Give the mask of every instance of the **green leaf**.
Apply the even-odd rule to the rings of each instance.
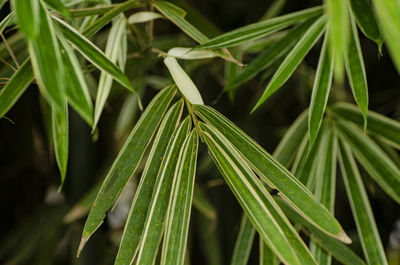
[[[93,107],[88,88],[83,74],[82,69],[77,58],[76,57],[74,52],[70,46],[62,37],[58,35],[61,48],[61,53],[64,65],[65,72],[66,88],[66,92],[69,102],[72,106],[90,126],[93,124]]]
[[[248,262],[250,255],[254,239],[255,233],[255,229],[248,217],[245,215],[243,215],[241,222],[234,249],[230,265],[244,265],[248,264]]]
[[[386,117],[378,113],[371,111],[369,111],[367,116],[368,122],[367,130],[377,135],[387,143],[393,146],[398,149],[400,149],[400,123],[397,121]],[[329,107],[329,110],[335,115],[362,126],[364,121],[362,113],[354,105],[347,103],[339,103]]]
[[[130,0],[121,4],[110,10],[102,16],[96,20],[84,30],[82,34],[87,37],[90,37],[97,33],[97,32],[110,22],[111,22],[111,20],[125,11],[137,5],[138,0]]]
[[[41,2],[39,6],[40,22],[39,33],[36,38],[29,40],[29,48],[33,69],[38,85],[46,100],[50,102],[52,106],[63,110],[65,102],[65,82],[64,69],[60,52],[60,49],[55,35],[55,31],[49,15],[45,7]]]
[[[366,36],[377,43],[380,50],[383,43],[383,38],[380,32],[373,9],[369,0],[349,0],[350,6],[353,14],[356,20],[358,25],[364,34]]]
[[[282,63],[271,79],[264,92],[262,96],[255,106],[252,111],[256,109],[266,100],[274,93],[287,81],[294,71],[318,40],[322,34],[325,28],[326,22],[325,16],[322,16],[316,21],[298,41],[296,45],[290,52]]]
[[[200,122],[200,126],[202,138],[206,143],[215,163],[248,217],[260,235],[277,256],[286,264],[316,264],[306,246],[274,201],[272,197],[254,173],[248,168],[247,164],[227,140],[220,133],[210,126]]]
[[[184,18],[186,12],[175,5],[169,2],[163,1],[157,1],[152,4],[160,11],[160,12],[172,22],[177,25],[180,29],[196,41],[200,43],[205,43],[208,39],[207,37],[191,24]]]
[[[356,126],[346,121],[339,120],[335,123],[342,139],[350,145],[358,160],[367,171],[372,178],[381,186],[384,191],[396,201],[400,204],[400,170],[396,164],[388,157],[380,147],[369,138]]]
[[[400,73],[400,53],[398,52],[400,49],[400,16],[398,15],[400,12],[400,2],[391,0],[374,0],[373,3],[378,16],[379,25],[383,33],[389,49],[393,61],[399,73]]]
[[[339,241],[333,238],[328,236],[323,232],[314,226],[310,223],[303,217],[286,203],[280,198],[276,198],[276,201],[281,208],[288,217],[292,221],[303,226],[309,230],[312,234],[313,241],[317,243],[327,251],[332,254],[335,259],[342,263],[346,265],[366,265],[366,263],[362,260],[348,247]]]
[[[121,43],[123,35],[125,32],[124,30],[126,26],[126,20],[123,16],[115,19],[109,33],[106,46],[105,55],[114,65],[116,63],[119,55],[120,47],[118,44]],[[95,107],[93,129],[95,129],[97,125],[103,110],[105,104],[110,92],[112,86],[113,76],[109,74],[105,71],[102,71],[100,75]]]
[[[310,146],[312,146],[318,134],[322,121],[325,110],[327,104],[332,81],[333,69],[333,60],[332,55],[328,46],[328,37],[326,35],[322,46],[318,64],[314,82],[313,90],[312,95],[309,112],[309,117],[308,121]]]
[[[132,14],[128,19],[128,23],[130,24],[143,23],[147,22],[160,18],[164,18],[161,14],[154,12],[146,11],[142,11]]]
[[[345,186],[358,232],[365,256],[369,264],[388,264],[386,260],[385,251],[382,244],[372,211],[364,185],[349,146],[342,142],[339,142],[339,157],[340,165]]]
[[[0,118],[4,116],[15,103],[28,87],[33,80],[33,76],[34,76],[31,63],[28,58],[17,70],[12,76],[10,80],[8,81],[6,85],[0,92]]]
[[[317,16],[321,14],[322,9],[320,6],[306,9],[270,19],[245,26],[223,34],[212,39],[208,41],[203,41],[204,43],[194,48],[197,49],[209,49],[224,48],[234,46],[250,40],[263,37],[269,34],[277,31],[292,25],[306,19]]]
[[[43,17],[42,12],[40,6],[41,5],[39,0],[11,0],[12,8],[15,12],[20,30],[29,38],[35,38],[39,32],[42,34],[42,29],[40,24]],[[43,23],[47,24],[46,22]]]
[[[151,202],[148,206],[148,210],[137,258],[137,264],[154,264],[158,252],[158,248],[163,234],[165,221],[170,198],[173,180],[176,178],[176,174],[181,162],[177,160],[182,150],[182,146],[185,140],[189,135],[191,124],[191,119],[189,115],[181,124],[170,141],[167,150],[165,154],[155,183]]]
[[[59,189],[60,191],[62,187],[66,176],[67,169],[68,155],[68,144],[69,134],[68,130],[69,126],[68,119],[68,109],[67,102],[66,99],[62,110],[58,108],[52,107],[52,129],[54,146],[57,164],[60,171],[61,177],[61,183]]]
[[[194,189],[193,202],[193,206],[202,214],[211,220],[217,221],[217,212],[215,208],[211,203],[209,199],[199,185],[195,184]]]
[[[349,19],[348,4],[346,0],[325,0],[326,12],[328,16],[328,24],[329,44],[329,48],[331,49],[334,59],[334,73],[335,77],[339,83],[343,83],[343,75],[344,71],[343,60],[343,50],[346,45],[348,41],[349,29]]]
[[[274,151],[273,156],[277,161],[287,168],[289,168],[296,154],[300,144],[305,136],[307,132],[307,124],[308,112],[304,110],[292,124],[283,137]]]
[[[142,157],[147,146],[176,92],[176,88],[172,86],[165,89],[158,93],[149,104],[129,136],[113,164],[104,181],[86,221],[78,254],[82,249],[84,245],[89,238],[101,224],[105,216],[106,211],[109,209],[123,189],[129,179],[135,171]]]
[[[113,76],[114,79],[129,90],[135,93],[135,91],[127,76],[113,63],[106,57],[102,51],[74,28],[65,22],[55,17],[54,20],[61,30],[65,38],[72,43],[77,50],[85,57],[95,65],[99,69],[108,73]]]
[[[68,18],[71,18],[71,15],[68,10],[65,6],[63,2],[60,0],[44,0],[48,5],[61,14]]]
[[[172,106],[163,119],[153,144],[138,186],[130,210],[124,229],[117,256],[114,264],[119,265],[130,264],[133,260],[138,248],[142,234],[149,206],[151,201],[154,185],[156,181],[157,175],[169,142],[177,126],[181,116],[183,108],[183,100],[180,100]]]
[[[364,117],[364,129],[368,128],[367,127],[368,97],[368,89],[367,84],[366,75],[362,53],[358,37],[357,29],[355,23],[352,18],[351,23],[351,30],[350,37],[345,50],[345,63],[348,77],[350,85],[351,86],[354,98],[362,112]]]
[[[2,34],[4,30],[8,25],[10,21],[14,18],[14,14],[12,13],[8,14],[0,23],[0,34]]]
[[[293,207],[304,215],[307,219],[312,221],[316,225],[322,228],[326,233],[339,238],[345,241],[347,237],[339,224],[334,217],[330,214],[328,210],[316,201],[314,195],[296,178],[252,139],[222,115],[210,107],[204,106],[193,106],[197,115],[206,122],[214,127],[224,135],[241,154],[249,164],[252,169],[270,186],[279,190],[279,194],[289,201]]]
[[[298,40],[315,21],[315,18],[311,18],[302,23],[296,27],[288,33],[283,37],[268,47],[253,60],[233,79],[229,80],[225,90],[229,90],[233,89],[257,75],[259,73],[272,65],[289,52],[293,46],[297,43]]]
[[[198,148],[198,132],[193,129],[191,133],[186,139],[179,156],[178,161],[178,166],[176,170],[172,186],[171,196],[170,196],[165,230],[161,260],[161,264],[175,264],[177,265],[184,264],[185,252],[187,243],[191,213],[196,167]]]
[[[259,241],[259,265],[272,265],[279,264],[279,260],[276,257],[272,251],[268,246],[263,240],[260,236]]]
[[[323,204],[333,215],[334,211],[335,203],[336,181],[337,153],[337,139],[332,130],[326,130],[323,141],[321,146],[325,147],[321,151],[319,158],[320,158],[320,162],[319,166],[317,170],[317,174],[315,193],[317,200]],[[331,263],[331,255],[319,246],[313,242],[312,242],[310,246],[311,251],[318,263],[318,264],[323,265],[323,264],[330,265]]]
[[[69,13],[70,13],[72,17],[86,17],[98,15],[102,15],[108,12],[118,6],[120,4],[113,4],[109,5],[104,5],[89,7],[85,8],[69,9]],[[141,6],[141,4],[137,4],[133,6],[132,7],[132,8]]]

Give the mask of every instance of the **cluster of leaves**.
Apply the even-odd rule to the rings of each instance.
[[[128,37],[132,33],[136,45],[145,47],[138,52],[149,51],[162,57],[174,83],[162,89],[149,103],[129,135],[98,191],[86,221],[78,254],[103,221],[107,212],[116,205],[131,176],[140,173],[140,163],[144,165],[124,229],[115,264],[154,264],[160,251],[160,264],[185,264],[192,204],[207,216],[215,216],[214,212],[195,184],[196,167],[200,140],[204,143],[216,166],[244,211],[244,215],[232,259],[232,264],[247,264],[256,231],[260,238],[260,264],[330,264],[332,256],[344,264],[366,264],[347,246],[351,241],[334,217],[336,170],[338,161],[367,264],[388,264],[356,160],[392,199],[400,204],[400,160],[395,150],[400,148],[400,123],[368,110],[368,88],[357,27],[381,49],[385,38],[395,64],[400,73],[400,56],[397,52],[400,42],[400,2],[375,0],[373,7],[368,0],[326,0],[323,5],[276,17],[283,2],[278,0],[261,21],[231,31],[210,39],[185,18],[187,12],[171,2],[130,0],[117,4],[89,4],[84,1],[38,0],[11,0],[12,11],[0,24],[0,34],[8,26],[17,25],[27,43],[28,52],[19,56],[25,61],[20,65],[11,51],[17,69],[0,92],[0,118],[6,114],[32,82],[36,83],[51,110],[51,133],[62,184],[66,176],[68,156],[68,104],[92,127],[94,134],[114,80],[134,94],[127,101],[128,108],[142,108],[139,92],[124,72],[127,63]],[[233,99],[238,87],[259,73],[272,68],[274,73],[253,111],[283,86],[323,35],[323,40],[309,109],[299,117],[285,135],[272,156],[233,123],[210,106],[205,105],[199,90],[177,60],[194,60],[220,58],[226,61],[226,84],[224,91]],[[166,52],[153,47],[153,20],[162,18],[169,20],[200,45],[189,47],[174,47]],[[345,69],[357,107],[347,103],[337,103],[327,107],[333,78],[342,85]],[[93,106],[84,58],[101,71]],[[91,39],[111,22],[104,53]],[[238,60],[246,53],[254,51],[259,54],[244,69]],[[147,23],[148,34],[143,35],[136,23]],[[310,237],[309,248],[299,234],[300,229]],[[124,12],[144,8],[127,18]],[[228,48],[236,47],[232,55]]]

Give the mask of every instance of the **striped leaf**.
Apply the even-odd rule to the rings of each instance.
[[[356,126],[346,121],[338,120],[336,124],[341,138],[350,145],[355,155],[360,163],[367,171],[372,178],[381,186],[384,191],[396,201],[400,204],[400,170],[396,164],[388,157],[380,147],[369,138]]]
[[[161,264],[175,264],[177,265],[184,264],[185,254],[187,243],[192,204],[197,157],[198,147],[198,134],[196,130],[192,130],[191,134],[186,139],[179,156],[178,161],[178,166],[174,178],[172,186],[172,190],[169,202],[167,218],[161,260]]]
[[[385,252],[379,234],[368,198],[367,194],[355,161],[349,146],[340,141],[339,156],[340,165],[345,186],[358,232],[365,256],[369,264],[388,264],[386,259]]]
[[[241,222],[234,249],[230,265],[244,265],[248,264],[248,262],[250,255],[254,239],[255,233],[255,229],[248,217],[245,215],[243,215]]]
[[[154,12],[146,11],[142,11],[132,14],[128,19],[128,23],[130,24],[143,23],[147,22],[160,18],[164,18],[161,14]]]
[[[311,49],[319,39],[323,32],[326,24],[326,20],[325,16],[322,16],[308,29],[287,56],[277,70],[267,86],[262,96],[259,100],[255,106],[252,111],[256,109],[274,93],[287,81],[294,71],[304,58]]]
[[[346,47],[345,52],[345,62],[347,74],[354,98],[363,114],[364,120],[364,129],[368,128],[367,127],[368,97],[368,89],[367,84],[366,75],[362,53],[358,37],[358,32],[353,18],[350,23],[351,25],[351,31],[349,36],[349,40]]]
[[[174,47],[176,48],[173,48],[168,51],[168,55],[174,57],[181,59],[189,60],[198,59],[203,59],[212,58],[218,56],[218,54],[211,50],[204,50],[192,51],[191,48],[178,47]]]
[[[42,14],[39,0],[11,0],[12,8],[14,10],[20,30],[29,38],[35,38],[39,32],[42,34],[40,22],[41,24]],[[47,25],[46,21],[43,22]]]
[[[33,80],[34,75],[31,63],[28,58],[13,75],[4,88],[0,92],[0,118],[2,117],[9,111],[19,98],[25,91]]]
[[[259,241],[259,265],[272,265],[279,264],[279,260],[276,257],[272,251],[268,246],[263,240],[260,236]]]
[[[203,43],[194,49],[209,49],[224,48],[234,46],[253,39],[260,38],[272,33],[309,18],[317,16],[321,14],[322,10],[320,6],[306,9],[270,19],[245,26],[223,34]]]
[[[159,169],[169,142],[177,126],[181,116],[183,108],[183,101],[180,100],[171,107],[161,122],[160,127],[154,141],[137,189],[130,210],[125,226],[123,234],[116,259],[114,264],[116,265],[131,264],[137,252],[147,214],[148,207],[151,201],[154,185],[156,181],[157,175]]]
[[[182,146],[190,131],[191,123],[190,115],[181,124],[175,133],[164,156],[154,187],[153,193],[150,204],[148,206],[148,210],[137,258],[137,264],[154,264],[156,259],[160,242],[163,234],[165,221],[169,203],[173,180],[176,178],[176,174],[181,162],[177,160],[182,150]]]
[[[326,107],[328,100],[329,95],[332,82],[333,68],[333,60],[332,55],[328,46],[328,36],[325,36],[324,42],[322,46],[316,73],[313,89],[309,112],[309,119],[308,121],[310,146],[312,146],[318,134]]]
[[[65,103],[65,88],[64,69],[58,43],[56,39],[55,32],[47,10],[42,4],[39,5],[40,25],[39,29],[40,31],[36,38],[29,40],[29,50],[34,73],[39,87],[46,100],[51,103],[51,105],[62,110]]]
[[[68,10],[65,6],[62,0],[44,0],[48,6],[49,6],[61,14],[70,19],[71,15]]]
[[[14,17],[14,13],[11,13],[7,15],[0,23],[0,34],[2,34],[4,30],[12,20]]]
[[[249,218],[260,235],[277,256],[286,264],[316,264],[310,253],[302,240],[278,207],[269,193],[253,172],[248,168],[247,164],[222,134],[209,125],[200,123],[201,134],[203,141],[205,141],[217,167]]]
[[[300,212],[309,220],[329,234],[345,241],[347,237],[339,224],[334,217],[330,214],[328,210],[316,201],[314,195],[295,177],[253,140],[230,121],[212,108],[205,106],[193,106],[197,115],[206,122],[214,127],[224,135],[241,154],[244,157],[251,167],[268,185],[279,190],[279,194],[285,198],[294,208]]]
[[[129,179],[135,171],[143,155],[146,148],[156,129],[168,107],[176,92],[175,87],[168,87],[157,94],[150,103],[135,126],[118,155],[107,175],[97,196],[92,208],[86,221],[78,253],[78,255],[89,238],[101,224],[105,216],[106,211],[111,207],[115,200],[121,192]]]

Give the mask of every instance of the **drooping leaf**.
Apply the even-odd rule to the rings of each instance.
[[[122,41],[122,37],[126,26],[126,20],[124,17],[120,17],[114,20],[113,25],[108,36],[106,48],[105,55],[111,62],[115,64],[118,58],[120,47],[118,44]],[[94,118],[93,129],[96,127],[102,113],[103,109],[112,87],[113,76],[104,71],[102,71],[100,75],[98,88],[96,97],[96,101],[94,114]]]
[[[262,96],[259,100],[256,105],[253,109],[253,111],[256,109],[274,93],[287,81],[294,71],[318,40],[322,34],[325,28],[326,22],[325,16],[322,16],[308,29],[287,56],[277,70],[267,86]]]
[[[40,26],[41,21],[42,17],[40,9],[40,4],[39,0],[11,0],[12,8],[15,12],[17,20],[19,26],[21,31],[29,38],[33,38],[37,36],[39,32],[42,34]],[[47,24],[46,22],[43,23]]]
[[[65,73],[66,87],[66,93],[69,102],[72,106],[90,126],[93,124],[93,107],[88,88],[83,74],[82,69],[76,56],[74,52],[68,43],[59,35],[59,40],[61,49],[62,61],[63,59]]]
[[[206,106],[194,106],[195,113],[203,120],[214,127],[224,135],[241,154],[249,164],[254,171],[270,186],[279,190],[279,194],[289,201],[294,208],[299,211],[316,225],[320,227],[327,233],[333,236],[338,237],[345,242],[347,237],[339,224],[334,217],[330,214],[328,210],[316,201],[314,195],[296,178],[252,139],[225,117],[210,107]]]
[[[164,59],[164,63],[167,67],[173,79],[180,91],[184,96],[190,103],[195,104],[204,105],[202,98],[196,86],[185,71],[182,68],[179,64],[176,59],[170,56],[168,56]]]
[[[56,23],[60,28],[65,38],[74,45],[75,48],[85,57],[90,61],[98,68],[112,75],[114,79],[129,90],[135,93],[135,91],[127,76],[113,63],[106,57],[102,51],[74,28],[65,22],[57,18],[53,18]]]
[[[233,79],[229,80],[225,90],[230,90],[235,88],[241,84],[249,80],[255,76],[262,71],[269,67],[286,54],[288,53],[298,40],[306,31],[312,24],[315,20],[315,18],[311,18],[302,23],[296,27],[288,33],[283,37],[268,47],[253,60]]]
[[[66,17],[69,18],[71,17],[71,15],[68,10],[65,6],[63,2],[60,0],[44,0],[46,3],[47,4],[55,10]]]
[[[354,98],[363,114],[364,120],[364,129],[368,128],[367,127],[368,97],[368,90],[364,62],[360,45],[358,37],[358,32],[353,18],[350,23],[351,27],[349,38],[344,54],[345,54],[345,62],[347,74]]]
[[[63,109],[52,107],[52,126],[53,140],[56,158],[57,164],[60,171],[61,176],[61,180],[60,189],[61,189],[65,179],[67,170],[68,154],[68,149],[69,135],[68,128],[69,130],[68,113],[68,109],[67,102],[65,99],[64,102]]]
[[[340,165],[345,186],[353,214],[360,240],[363,247],[364,254],[369,264],[388,264],[386,259],[385,252],[379,234],[368,198],[363,182],[360,175],[354,158],[348,145],[340,141],[339,146],[339,157]]]
[[[278,207],[269,193],[260,181],[250,169],[240,155],[224,137],[222,134],[209,125],[200,123],[201,133],[203,141],[205,141],[212,156],[220,172],[231,189],[248,217],[260,235],[277,256],[286,264],[316,264],[310,253],[304,243],[291,225]]]
[[[253,225],[247,216],[243,215],[241,222],[234,249],[230,265],[244,265],[248,264],[248,262],[250,255],[254,239],[255,233],[255,229]]]
[[[367,130],[373,133],[378,136],[386,142],[391,145],[400,150],[400,123],[397,121],[386,117],[378,113],[372,111],[368,111],[368,117],[367,115],[368,123]],[[328,109],[333,112],[333,114],[355,123],[362,126],[364,121],[363,116],[360,110],[351,104],[345,103],[337,103]]]
[[[167,211],[169,203],[173,180],[176,178],[176,172],[182,162],[177,160],[182,150],[182,146],[185,140],[189,135],[191,124],[191,119],[189,115],[180,125],[169,143],[168,148],[163,158],[154,187],[153,193],[147,214],[137,258],[137,264],[154,264],[158,252],[158,248],[163,234]]]
[[[400,49],[400,16],[398,15],[400,12],[400,2],[392,0],[374,0],[373,3],[378,16],[379,24],[384,36],[390,52],[393,61],[396,67],[398,72],[400,73],[400,53],[398,52]]]
[[[349,2],[353,14],[356,20],[358,25],[363,32],[365,36],[376,42],[380,50],[383,43],[383,38],[380,32],[372,6],[370,1],[366,0],[350,0]]]
[[[172,186],[171,197],[170,195],[163,245],[161,260],[161,264],[167,265],[170,264],[183,265],[187,243],[191,213],[196,167],[198,147],[198,132],[193,129],[191,133],[186,139],[179,156],[178,161],[178,167],[175,174]]]
[[[135,171],[149,142],[168,107],[176,92],[176,88],[172,86],[164,89],[156,95],[149,104],[129,136],[119,153],[104,181],[86,221],[78,254],[82,249],[84,245],[89,238],[102,223],[106,212],[111,206],[118,195],[123,189],[129,179]]]
[[[53,107],[56,107],[62,110],[65,103],[65,82],[64,69],[58,43],[56,39],[55,32],[47,10],[41,2],[39,6],[40,26],[39,28],[40,32],[34,39],[29,39],[29,50],[34,73],[39,87],[47,101],[49,101]]]
[[[0,118],[4,116],[15,103],[24,92],[32,81],[34,76],[32,67],[31,63],[28,58],[13,75],[4,88],[0,92]]]
[[[318,134],[322,121],[325,110],[327,104],[332,81],[333,69],[333,60],[332,55],[328,46],[328,36],[325,36],[324,42],[322,46],[318,64],[314,83],[312,95],[309,112],[309,117],[308,121],[310,146],[312,146]]]
[[[396,201],[400,204],[400,170],[396,164],[386,155],[382,149],[362,132],[358,127],[344,120],[339,120],[335,123],[341,138],[350,145],[357,159],[375,181],[381,186],[384,191]]]
[[[116,259],[114,264],[117,265],[130,264],[133,260],[137,252],[148,210],[151,201],[154,185],[156,181],[157,175],[169,142],[177,126],[181,116],[183,107],[183,101],[181,100],[172,106],[163,119],[153,144],[144,170],[134,197],[126,223]]]
[[[208,41],[202,41],[205,42],[194,49],[209,49],[224,48],[233,46],[238,45],[246,41],[262,37],[274,32],[282,29],[306,19],[320,15],[322,10],[320,6],[306,9],[270,19],[245,26],[223,34],[212,39]]]

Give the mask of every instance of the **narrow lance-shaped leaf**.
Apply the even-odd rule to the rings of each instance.
[[[244,265],[248,264],[248,262],[250,255],[254,239],[255,233],[255,229],[253,225],[247,216],[243,215],[241,222],[234,249],[230,265]]]
[[[396,67],[398,72],[400,73],[400,53],[398,52],[400,49],[400,16],[398,15],[400,12],[400,2],[392,0],[374,0],[373,3],[378,16],[379,25],[383,33],[391,55],[393,61]]]
[[[191,215],[192,202],[196,169],[198,146],[198,132],[193,129],[191,133],[186,139],[178,159],[178,167],[175,174],[172,186],[172,190],[169,202],[167,218],[161,259],[161,263],[166,265],[170,264],[183,265],[187,243],[190,219]]]
[[[209,199],[201,188],[201,187],[196,184],[195,185],[194,189],[193,202],[193,206],[202,214],[211,220],[216,220],[217,218],[217,212],[215,208],[211,203]]]
[[[368,124],[367,129],[371,132],[378,136],[382,139],[387,143],[393,146],[398,149],[400,149],[400,123],[397,121],[386,117],[378,113],[372,111],[368,111]],[[335,115],[362,126],[364,122],[363,116],[360,110],[354,105],[347,103],[339,103],[334,105],[327,110],[331,111]]]
[[[141,238],[148,210],[151,200],[154,186],[160,166],[167,149],[168,144],[177,126],[181,116],[183,108],[183,100],[180,100],[172,106],[163,119],[154,141],[137,189],[130,210],[124,229],[117,256],[114,264],[119,265],[130,264],[133,260],[138,250],[139,243]]]
[[[372,178],[381,186],[384,191],[396,201],[400,204],[400,170],[396,164],[388,157],[380,147],[369,138],[356,126],[346,121],[338,120],[336,125],[342,139],[350,145],[359,162],[367,171]]]
[[[178,169],[180,164],[178,158],[182,150],[182,146],[190,131],[191,123],[191,119],[189,115],[181,124],[177,130],[169,143],[168,148],[164,156],[154,187],[151,202],[148,206],[148,210],[140,246],[137,258],[137,264],[154,264],[158,252],[158,248],[163,234],[165,221],[170,197],[173,179],[175,178],[175,173]]]
[[[128,23],[130,24],[143,23],[147,22],[160,18],[165,18],[160,14],[155,12],[145,11],[141,11],[143,12],[138,12],[131,15],[128,19]]]
[[[68,10],[65,6],[63,2],[60,0],[44,0],[47,4],[61,14],[68,18],[72,17]]]
[[[362,53],[358,37],[358,32],[354,21],[352,18],[351,22],[351,31],[349,35],[349,40],[346,47],[345,52],[345,63],[348,77],[352,92],[356,102],[360,109],[363,114],[364,120],[364,129],[368,128],[367,127],[368,97],[368,89],[367,84],[366,75]]]
[[[168,56],[164,59],[164,63],[167,67],[172,77],[180,91],[184,96],[190,103],[195,104],[204,105],[202,98],[197,88],[186,72],[182,68],[179,64],[176,59],[170,56]]]
[[[173,48],[168,51],[168,55],[174,57],[181,59],[191,60],[196,59],[203,59],[212,58],[218,56],[218,54],[211,50],[202,50],[194,51],[193,52],[191,48],[180,47],[177,47]]]
[[[312,24],[315,20],[315,18],[311,18],[302,23],[289,32],[283,37],[268,47],[253,60],[233,79],[229,80],[225,90],[230,90],[235,88],[241,84],[249,80],[255,76],[259,73],[272,65],[289,52],[292,47],[297,43],[299,38],[303,35]]]
[[[329,44],[329,48],[331,49],[334,59],[334,72],[335,78],[339,83],[343,82],[344,71],[343,60],[343,50],[347,44],[349,32],[349,17],[348,4],[346,0],[325,0],[326,12],[328,16],[328,24]]]
[[[203,43],[194,49],[209,49],[224,48],[233,46],[238,45],[246,41],[262,37],[274,32],[282,29],[306,19],[320,15],[322,10],[319,6],[295,12],[248,25],[223,34]]]
[[[342,142],[340,142],[340,152],[339,161],[346,190],[349,200],[358,232],[365,256],[369,264],[388,264],[386,259],[385,252],[379,234],[368,198],[367,194],[356,164],[350,149],[349,146]]]
[[[360,258],[348,247],[339,241],[327,235],[314,226],[309,222],[280,198],[276,198],[276,201],[285,214],[291,221],[300,224],[306,228],[312,233],[313,237],[313,241],[317,243],[327,251],[332,254],[335,259],[346,265],[366,265],[366,263]]]
[[[20,29],[27,37],[32,38],[36,37],[41,30],[40,28],[41,18],[40,9],[39,4],[40,6],[39,0],[11,0],[12,8],[15,12]]]
[[[289,201],[293,207],[304,215],[307,219],[327,233],[347,242],[347,237],[337,220],[330,214],[328,210],[316,201],[314,195],[295,177],[252,139],[225,117],[210,107],[204,106],[194,106],[194,110],[199,117],[214,127],[224,135],[241,154],[244,157],[251,167],[268,185],[279,190],[279,194]]]
[[[78,255],[89,238],[101,224],[105,216],[106,211],[111,207],[118,195],[123,189],[129,179],[135,171],[143,155],[146,148],[156,129],[168,107],[176,92],[176,88],[172,86],[164,89],[156,95],[149,104],[129,136],[119,153],[104,181],[86,221],[79,250]]]
[[[12,20],[14,17],[14,13],[11,12],[11,13],[6,16],[0,23],[0,34],[2,34],[4,30]]]
[[[318,201],[322,203],[333,215],[334,213],[335,202],[336,182],[337,152],[337,142],[336,135],[332,131],[328,129],[324,135],[324,138],[322,144],[323,148],[319,158],[321,162],[317,170],[317,176],[315,192]],[[311,242],[310,248],[313,254],[317,261],[321,265],[331,265],[331,255],[314,242]]]
[[[363,32],[365,36],[376,42],[380,51],[383,43],[383,36],[381,35],[371,3],[369,0],[349,0],[350,5],[352,13],[357,21],[358,25]]]
[[[272,251],[268,246],[263,240],[260,236],[259,241],[259,265],[272,265],[279,264],[279,260],[276,257]]]
[[[328,100],[330,90],[332,81],[333,69],[333,60],[332,55],[328,46],[328,37],[326,35],[322,46],[318,64],[314,83],[312,95],[309,112],[309,117],[308,124],[310,137],[309,138],[310,142],[310,146],[312,146],[316,138],[322,122],[323,117]]]
[[[64,65],[66,85],[66,93],[69,102],[72,106],[81,116],[81,117],[87,121],[89,125],[93,125],[93,107],[88,88],[83,74],[82,69],[76,56],[74,52],[68,43],[62,37],[58,35],[61,48],[61,53]]]
[[[67,170],[68,152],[69,133],[68,130],[69,126],[68,117],[68,111],[67,100],[63,100],[65,101],[62,111],[58,108],[52,107],[52,129],[54,146],[57,164],[60,171],[61,177],[61,183],[59,189],[61,189],[63,185],[66,175]]]
[[[122,37],[126,26],[126,20],[124,17],[120,17],[113,21],[113,26],[112,26],[108,37],[106,46],[105,55],[111,62],[115,64],[118,58],[120,46],[118,44],[122,41]],[[102,71],[100,75],[98,88],[97,92],[95,108],[94,115],[94,120],[93,129],[96,127],[102,113],[105,104],[110,92],[112,86],[113,76],[104,71]]]
[[[64,69],[58,43],[56,39],[55,32],[49,16],[48,12],[41,2],[39,6],[40,24],[40,34],[38,34],[36,38],[29,40],[29,50],[33,68],[38,85],[46,100],[50,102],[53,107],[56,107],[62,110],[65,103],[65,88]]]
[[[0,92],[0,118],[4,116],[15,103],[24,92],[32,81],[34,76],[31,63],[28,58],[17,70],[12,76],[10,80],[8,81],[6,85]]]
[[[57,18],[53,18],[54,20],[60,28],[65,38],[73,44],[76,49],[97,67],[113,76],[114,79],[129,90],[135,93],[135,91],[127,76],[113,63],[106,57],[102,51],[74,28],[65,22]]]
[[[215,163],[248,217],[260,235],[277,256],[286,264],[316,264],[308,249],[297,233],[276,204],[271,196],[260,181],[250,169],[242,158],[225,138],[211,126],[200,123],[201,135],[214,159]]]
[[[326,22],[325,16],[322,16],[313,24],[301,38],[296,45],[290,52],[280,66],[271,79],[265,90],[263,94],[252,111],[256,109],[274,93],[287,81],[294,71],[321,36],[325,28]]]

